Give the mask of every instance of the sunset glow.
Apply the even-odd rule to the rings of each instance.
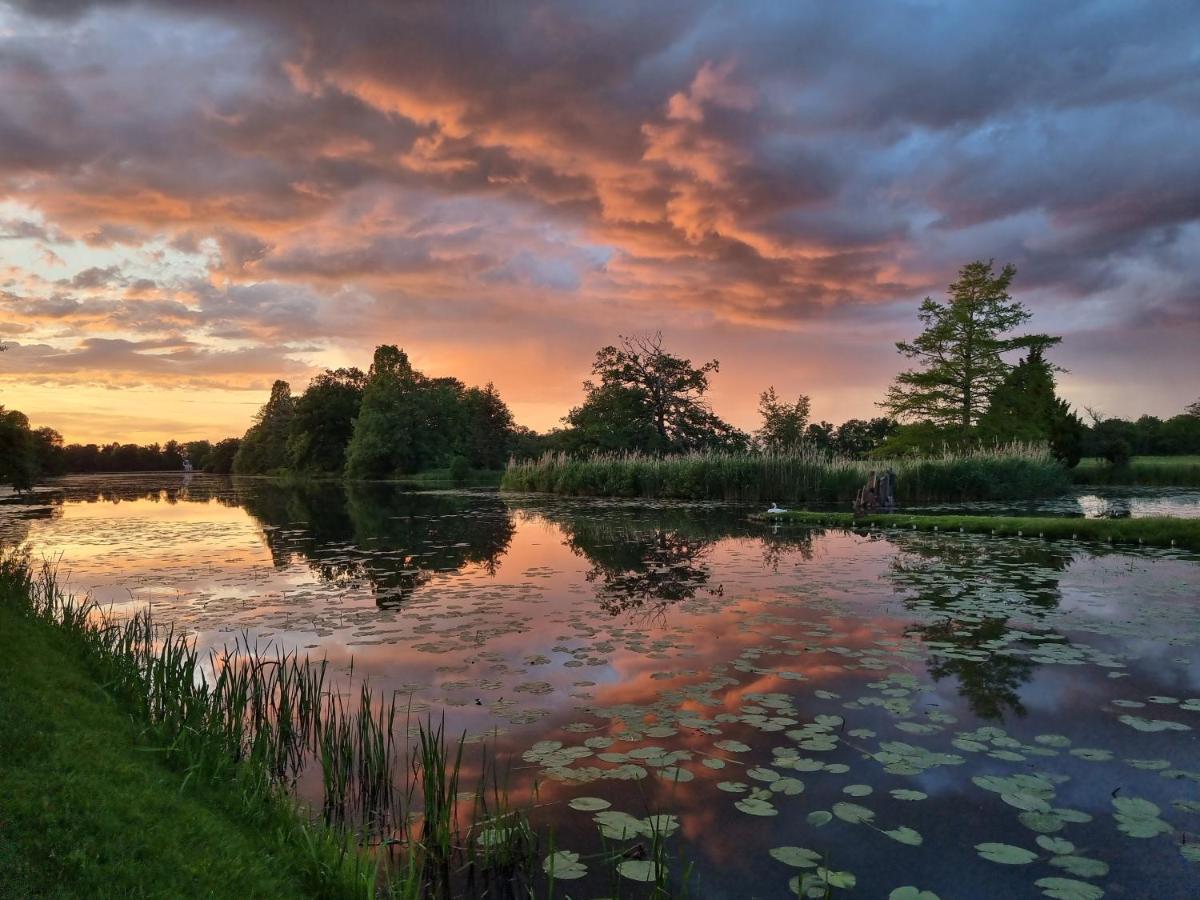
[[[442,4],[181,3],[28,0],[0,6],[0,342],[0,402],[74,441],[156,441],[241,435],[277,376],[298,390],[321,368],[367,364],[376,343],[400,344],[423,372],[496,385],[520,424],[546,431],[579,401],[594,351],[620,334],[663,330],[673,350],[694,360],[720,359],[711,395],[714,411],[741,428],[753,429],[760,390],[811,394],[814,420],[871,416],[901,361],[893,343],[913,336],[915,307],[926,294],[940,296],[962,262],[983,257],[1018,266],[1012,294],[1028,305],[1038,329],[1061,335],[1062,396],[1113,415],[1174,415],[1195,398],[1200,317],[1200,130],[1195,128],[1199,20],[1191,3],[1098,3],[884,4],[865,15],[855,4],[479,4],[465,10]]]

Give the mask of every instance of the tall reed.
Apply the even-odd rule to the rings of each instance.
[[[327,896],[374,896],[378,888],[398,897],[448,896],[454,884],[490,883],[493,897],[498,873],[506,884],[530,884],[537,844],[525,812],[510,805],[495,766],[485,755],[474,804],[459,808],[465,735],[452,744],[443,724],[418,723],[414,748],[397,744],[397,697],[381,698],[363,681],[353,702],[327,679],[328,665],[280,649],[264,650],[243,638],[202,658],[191,636],[156,624],[147,609],[120,620],[89,600],[80,601],[60,590],[54,566],[48,563],[36,574],[24,556],[0,555],[0,599],[69,635],[108,692],[127,704],[145,725],[144,738],[170,762],[186,772],[185,781],[237,781],[250,809],[285,809],[296,840],[306,844]],[[322,792],[318,824],[296,805],[292,791],[302,771],[309,765],[320,765]]]
[[[502,488],[513,491],[537,491],[582,496],[610,496],[705,500],[807,502],[850,502],[872,472],[891,468],[897,473],[897,500],[903,502],[1021,499],[1059,494],[1071,486],[1067,472],[1039,445],[1015,444],[925,457],[879,461],[833,456],[806,447],[790,453],[699,453],[661,457],[636,454],[599,454],[584,458],[550,453],[535,461],[511,462],[503,477]]]

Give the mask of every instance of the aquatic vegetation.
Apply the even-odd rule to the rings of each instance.
[[[803,502],[849,502],[874,470],[891,467],[898,475],[897,499],[902,503],[944,501],[1012,499],[1052,496],[1067,489],[1071,481],[1065,470],[1042,446],[1018,445],[922,458],[901,458],[884,463],[833,456],[810,449],[792,453],[700,453],[661,457],[632,454],[600,454],[584,458],[550,454],[533,461],[511,462],[500,485],[507,491],[535,491],[574,495],[716,500]]]
[[[455,885],[531,888],[537,896],[716,894],[836,896],[845,891],[883,897],[957,896],[984,880],[1010,896],[1089,896],[1137,881],[1161,897],[1194,873],[1195,788],[1200,776],[1191,760],[1200,704],[1186,689],[1200,643],[1200,613],[1190,601],[1197,565],[1185,551],[901,528],[767,530],[741,510],[709,504],[509,497],[498,510],[495,498],[394,499],[370,511],[370,487],[356,495],[355,528],[341,529],[336,508],[267,499],[275,486],[250,484],[270,559],[241,569],[210,561],[221,551],[165,561],[152,582],[187,584],[178,597],[154,589],[154,609],[216,649],[245,627],[261,647],[332,648],[322,692],[336,692],[352,725],[369,675],[376,722],[328,729],[330,790],[316,761],[300,772],[293,789],[318,812],[328,792],[334,816],[392,863],[392,883],[416,896],[448,872]],[[428,561],[427,578],[396,607],[378,605],[375,593],[391,574]],[[359,786],[359,744],[364,761],[394,755],[394,794]],[[82,583],[106,585],[128,562],[102,554],[81,561]],[[455,561],[477,526],[506,540],[494,557]],[[166,545],[174,523],[150,532],[106,529],[119,546]],[[477,801],[476,743],[487,747],[498,790]],[[420,778],[409,776],[422,729],[443,734]],[[71,534],[73,506],[59,519],[33,524],[30,535]],[[302,731],[303,703],[290,703],[290,732]],[[286,771],[292,758],[283,750],[265,757]]]
[[[862,529],[896,529],[946,533],[963,532],[1010,537],[1053,540],[1078,540],[1187,549],[1200,551],[1200,519],[1153,517],[1130,519],[1094,519],[1047,517],[888,514],[863,513],[791,511],[771,516],[770,521],[806,526],[825,526]],[[756,521],[768,521],[764,515],[754,515]]]

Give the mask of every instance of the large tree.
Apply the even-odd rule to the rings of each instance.
[[[726,449],[745,448],[749,437],[713,414],[704,397],[709,388],[709,375],[720,369],[716,359],[696,367],[690,360],[670,353],[663,347],[661,333],[650,336],[621,337],[618,344],[599,349],[591,372],[600,380],[584,382],[585,401],[564,418],[572,433],[569,443],[576,450],[633,450],[656,454],[704,449]]]
[[[24,490],[32,487],[39,473],[36,436],[30,429],[27,417],[17,410],[6,410],[0,405],[0,484],[7,484],[18,490]]]
[[[257,413],[253,424],[243,436],[233,462],[233,471],[240,474],[259,474],[273,472],[286,467],[289,461],[287,445],[294,411],[294,402],[288,382],[277,379],[273,385],[269,399]]]
[[[811,407],[810,398],[801,393],[793,404],[779,398],[773,385],[760,394],[758,410],[762,419],[762,425],[755,434],[756,441],[763,450],[774,452],[789,450],[798,446],[804,439]]]
[[[992,261],[976,261],[961,267],[958,279],[949,286],[947,301],[939,302],[926,296],[917,314],[925,329],[914,341],[895,344],[901,354],[920,363],[920,367],[898,374],[882,405],[899,419],[964,430],[974,427],[989,404],[992,392],[1001,384],[1011,368],[1003,354],[1022,348],[1045,347],[1060,342],[1060,338],[1043,335],[1011,335],[1032,316],[1020,301],[1014,301],[1007,291],[1017,270],[1009,264],[996,275]]]
[[[366,375],[357,368],[341,368],[334,370],[327,370],[314,378],[296,403],[288,443],[290,465],[298,471],[340,473],[344,467],[346,449],[353,433],[354,421],[357,416],[366,382]]]
[[[1066,402],[1056,395],[1055,368],[1046,358],[1042,346],[1034,346],[1008,374],[992,394],[988,408],[979,423],[979,433],[982,438],[998,441],[1048,442],[1056,458],[1070,466],[1078,464],[1082,450],[1083,426]]]
[[[502,469],[507,461],[512,441],[514,422],[512,414],[493,384],[489,383],[482,389],[477,387],[468,389],[463,396],[465,430],[462,439],[461,451],[472,467],[479,469]]]

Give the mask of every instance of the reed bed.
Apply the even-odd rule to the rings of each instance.
[[[305,844],[324,897],[416,897],[457,895],[463,885],[488,885],[488,896],[528,895],[539,846],[524,809],[511,805],[497,765],[485,755],[473,804],[460,805],[465,736],[452,742],[443,723],[417,722],[414,746],[397,741],[396,733],[414,734],[395,697],[381,698],[365,683],[344,693],[329,681],[327,664],[278,649],[265,650],[241,638],[231,647],[202,656],[189,635],[156,624],[147,610],[121,621],[89,600],[80,601],[62,591],[50,563],[35,573],[26,558],[9,554],[0,558],[0,600],[21,606],[24,614],[70,634],[97,679],[145,725],[144,739],[192,781],[234,782],[241,787],[248,810],[285,810],[292,840]],[[292,792],[303,770],[319,765],[323,798],[318,811],[298,807]]]
[[[850,502],[872,472],[891,468],[897,473],[897,498],[901,503],[1023,499],[1050,496],[1069,490],[1071,478],[1042,445],[1015,444],[963,452],[946,452],[939,455],[881,461],[833,456],[806,448],[790,453],[700,453],[661,457],[632,454],[601,454],[588,457],[548,454],[535,461],[511,462],[500,485],[506,490],[547,492],[570,495],[769,502]]]

